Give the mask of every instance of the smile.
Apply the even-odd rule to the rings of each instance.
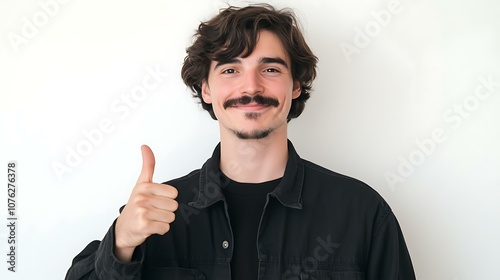
[[[263,110],[269,107],[269,105],[266,105],[254,103],[250,103],[248,104],[236,104],[230,107],[243,110],[246,111],[256,111]]]

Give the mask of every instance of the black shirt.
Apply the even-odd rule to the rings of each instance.
[[[415,279],[414,271],[401,229],[391,208],[377,192],[361,181],[331,171],[299,157],[292,144],[288,142],[288,160],[284,175],[276,187],[268,196],[259,225],[257,247],[259,259],[258,280],[281,279],[407,280]],[[212,156],[201,168],[185,176],[166,182],[177,188],[179,193],[176,199],[179,204],[175,221],[170,224],[170,230],[164,235],[152,235],[138,248],[130,264],[121,262],[113,255],[114,239],[114,223],[102,240],[92,242],[75,258],[66,276],[66,280],[102,280],[125,279],[132,280],[163,279],[218,280],[238,280],[231,277],[231,264],[233,255],[234,241],[226,200],[222,191],[227,185],[221,180],[220,161],[220,146],[216,146]]]
[[[273,191],[278,184],[281,178],[266,182],[260,183],[240,183],[232,180],[223,175],[222,180],[227,180],[228,184],[226,188],[222,189],[227,203],[229,218],[234,238],[233,257],[231,263],[231,271],[232,279],[245,280],[253,280],[258,279],[258,263],[259,265],[257,246],[257,239],[258,229],[262,214],[266,201],[267,194]]]

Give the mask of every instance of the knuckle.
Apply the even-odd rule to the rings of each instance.
[[[178,207],[178,202],[172,199],[168,199],[170,200],[165,201],[165,210],[174,212]]]
[[[172,223],[175,219],[175,214],[173,212],[169,212],[167,215],[167,217],[168,223]]]
[[[172,197],[175,198],[178,196],[178,190],[174,187],[172,187]]]
[[[178,196],[178,192],[177,188],[174,187],[170,185],[165,185],[168,187],[167,190],[170,197],[175,198]]]
[[[136,211],[138,217],[142,219],[145,219],[148,211],[146,208],[142,207],[138,207]]]
[[[146,183],[139,182],[141,183],[137,183],[134,188],[134,192],[138,193],[143,192],[144,188],[145,189],[147,185]]]
[[[146,192],[150,192],[154,189],[154,185],[150,183],[142,183],[142,190]]]
[[[137,222],[137,226],[140,231],[146,231],[148,228],[150,224],[150,222],[145,219],[139,219]]]
[[[151,199],[147,196],[143,194],[138,194],[134,199],[134,204],[140,206],[144,206],[148,204],[150,200]]]
[[[177,210],[179,206],[179,204],[176,200],[172,200],[173,211]]]
[[[165,224],[162,229],[161,234],[165,234],[166,233],[170,230],[170,226],[169,224]]]

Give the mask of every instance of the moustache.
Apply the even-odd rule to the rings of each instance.
[[[245,105],[254,102],[259,105],[271,106],[278,107],[279,103],[277,99],[269,97],[265,97],[260,95],[249,96],[245,95],[238,98],[230,99],[224,102],[223,106],[224,108],[225,109],[232,106],[239,105]]]

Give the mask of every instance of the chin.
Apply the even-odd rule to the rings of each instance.
[[[236,136],[240,139],[245,140],[249,140],[253,139],[254,140],[263,139],[270,135],[273,130],[274,129],[268,129],[266,130],[256,130],[248,132],[246,131],[233,131]]]

